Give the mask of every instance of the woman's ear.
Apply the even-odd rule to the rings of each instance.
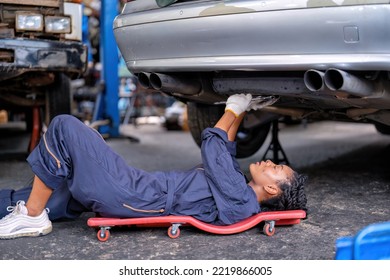
[[[278,194],[280,190],[279,186],[275,185],[277,184],[272,184],[270,185],[266,185],[265,184],[264,189],[269,195],[273,196]]]

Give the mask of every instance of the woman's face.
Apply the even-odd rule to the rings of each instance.
[[[250,164],[249,169],[252,179],[256,184],[261,186],[272,185],[278,184],[278,182],[282,182],[288,180],[292,177],[294,172],[291,168],[286,165],[275,165],[272,161],[268,160],[267,161],[263,161]]]

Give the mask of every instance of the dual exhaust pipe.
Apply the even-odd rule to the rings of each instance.
[[[138,74],[138,79],[141,86],[145,88],[154,89],[158,91],[169,92],[173,93],[178,92],[185,95],[195,95],[201,92],[202,88],[202,83],[198,80],[185,77],[174,76],[165,74],[157,73],[150,73],[142,72]]]
[[[311,69],[305,72],[304,77],[304,82],[307,88],[311,91],[316,92],[320,91],[324,91],[328,89],[332,91],[340,91],[344,92],[360,97],[366,97],[372,95],[375,89],[375,85],[374,82],[365,79],[352,74],[345,71],[333,68],[330,68],[324,72],[319,70]]]
[[[320,92],[329,93],[329,90],[334,92],[339,91],[344,92],[359,97],[366,97],[374,94],[375,90],[375,84],[374,82],[339,69],[331,68],[329,70],[323,71],[312,69],[309,70],[304,73],[303,82],[305,84],[306,88],[313,92]],[[190,96],[199,94],[203,89],[201,80],[196,78],[191,78],[187,76],[177,76],[159,73],[152,73],[142,72],[138,74],[139,83],[142,87],[164,92],[177,93]]]

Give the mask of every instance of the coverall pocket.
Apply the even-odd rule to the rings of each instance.
[[[150,209],[152,210],[141,209],[133,207],[127,204],[123,203],[123,205],[124,207],[129,209],[135,212],[146,213],[162,213],[166,210],[164,209],[160,209],[156,210]]]

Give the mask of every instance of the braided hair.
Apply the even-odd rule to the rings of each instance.
[[[280,182],[278,184],[282,191],[280,195],[261,202],[261,207],[262,211],[269,211],[292,210],[296,210],[300,209],[306,211],[307,211],[307,200],[306,195],[304,191],[304,184],[308,178],[306,175],[300,174],[294,171],[293,175],[290,180],[286,181]]]

